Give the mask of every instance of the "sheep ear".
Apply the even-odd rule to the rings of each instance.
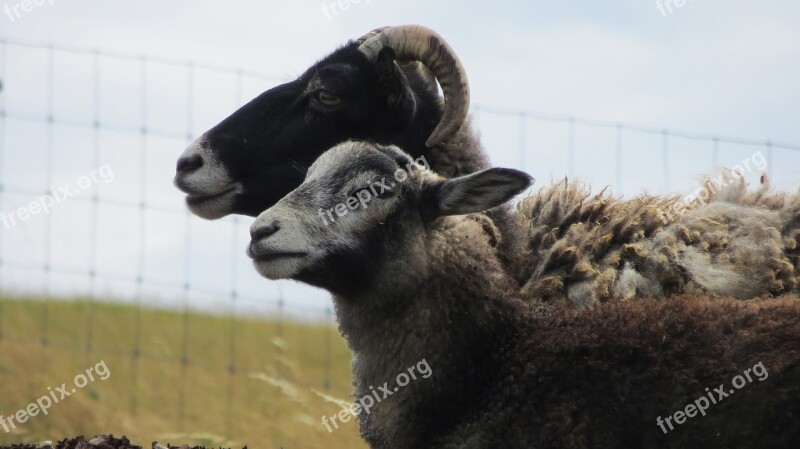
[[[529,187],[533,182],[533,178],[527,174],[518,170],[503,168],[491,168],[465,176],[447,180],[440,184],[436,193],[433,197],[435,202],[434,209],[438,216],[466,214],[485,211],[503,204]]]
[[[397,129],[404,129],[413,119],[416,113],[416,101],[407,78],[400,67],[395,61],[395,53],[393,49],[386,47],[380,51],[377,58],[376,65],[380,90],[385,97],[387,105],[393,116],[392,125],[397,127]]]

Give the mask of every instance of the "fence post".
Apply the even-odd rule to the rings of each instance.
[[[616,174],[616,194],[619,195],[622,191],[622,173],[623,169],[622,152],[622,125],[618,123],[616,126],[616,140],[615,144]]]
[[[773,171],[773,145],[771,141],[768,141],[766,145],[767,149],[767,157],[768,161],[767,170],[768,175],[771,181],[774,182],[772,178],[774,172]]]
[[[711,169],[712,171],[716,170],[719,166],[719,138],[715,136],[712,142],[712,165]]]
[[[575,161],[575,118],[570,116],[568,123],[568,175],[573,181],[575,176],[575,167],[574,169]]]
[[[89,239],[90,243],[89,255],[90,259],[89,266],[89,291],[87,309],[87,332],[86,341],[87,363],[92,363],[91,355],[93,351],[94,323],[94,303],[96,298],[97,265],[99,206],[99,186],[95,182],[92,198],[91,220],[89,227]],[[93,73],[94,82],[93,93],[93,123],[92,138],[94,167],[98,168],[100,164],[100,90],[99,86],[100,80],[100,57],[99,52],[95,50],[93,58]]]
[[[7,125],[5,97],[5,83],[7,72],[7,54],[8,48],[5,40],[3,38],[0,42],[0,49],[2,49],[2,55],[0,55],[0,211],[4,210],[5,198],[4,186],[5,154],[6,127]],[[5,298],[3,293],[4,289],[4,278],[3,237],[4,233],[0,231],[0,343],[4,338],[4,312]]]
[[[526,171],[526,116],[525,112],[519,112],[519,146],[520,166],[520,170]]]
[[[669,130],[664,130],[662,133],[662,159],[663,181],[664,190],[661,194],[667,194],[670,192],[669,179],[669,170],[668,147]]]

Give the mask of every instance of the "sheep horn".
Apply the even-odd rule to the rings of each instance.
[[[378,54],[385,46],[394,49],[397,59],[402,62],[420,61],[430,69],[441,86],[444,98],[444,111],[441,120],[425,143],[429,147],[434,147],[451,137],[462,125],[466,119],[469,107],[469,88],[466,73],[458,57],[442,36],[430,29],[417,25],[403,25],[374,30],[363,37],[364,41],[358,49],[372,61],[377,61]]]
[[[390,28],[392,28],[388,26],[383,26],[385,27],[380,27],[373,30],[368,33],[367,33],[355,41],[360,45],[361,45],[368,40],[382,33],[386,30]]]

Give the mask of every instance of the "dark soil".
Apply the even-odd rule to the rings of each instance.
[[[112,435],[99,435],[87,440],[83,435],[72,439],[66,439],[59,441],[55,444],[49,442],[45,442],[38,445],[24,444],[13,444],[10,446],[0,446],[0,449],[142,449],[142,446],[137,445],[130,442],[127,437],[116,438]],[[191,447],[187,445],[179,446],[175,446],[168,444],[165,446],[152,442],[152,449],[206,449],[205,447],[199,446]],[[246,445],[243,449],[247,449]]]

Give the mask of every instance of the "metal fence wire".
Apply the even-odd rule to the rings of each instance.
[[[141,363],[163,364],[178,372],[174,407],[183,428],[192,386],[181,380],[192,367],[227,372],[225,414],[231,418],[235,398],[253,394],[244,377],[263,366],[243,366],[238,346],[247,337],[239,327],[240,318],[262,317],[273,322],[276,342],[283,338],[284,324],[300,320],[331,326],[311,347],[320,352],[318,376],[307,385],[325,392],[335,386],[330,372],[335,319],[323,292],[260,280],[243,255],[250,218],[228,217],[211,224],[190,215],[170,182],[176,158],[191,140],[253,96],[286,79],[208,64],[69,47],[0,40],[0,210],[5,213],[0,235],[0,295],[38,302],[28,334],[8,333],[7,300],[0,300],[0,343],[55,349],[83,355],[88,362],[105,355],[128,358],[131,377],[128,406],[134,414],[140,409]],[[798,186],[799,146],[768,141],[752,141],[650,128],[641,126],[477,105],[472,110],[494,164],[526,169],[541,179],[579,176],[596,186],[612,185],[618,193],[633,194],[644,189],[660,192],[683,191],[696,184],[697,175],[719,166],[734,166],[757,155],[777,185]],[[132,306],[135,312],[129,347],[110,347],[98,333],[97,302],[113,300]],[[212,337],[228,342],[225,359],[204,360],[191,350],[192,312],[202,308],[229,319]],[[70,207],[54,204],[51,211],[11,222],[10,211],[45,196],[57,199],[61,183],[79,181],[104,165],[114,170],[114,183],[95,180],[68,200]],[[152,307],[181,311],[182,321],[173,323],[176,351],[167,357],[148,350],[142,311]],[[54,330],[58,317],[52,315],[60,298],[85,298],[85,316],[70,339]],[[263,365],[274,364],[277,373],[286,368],[265,351]],[[228,418],[225,433],[235,434],[237,424]],[[39,368],[47,374],[50,365],[45,357]],[[33,384],[26,400],[42,387]]]

